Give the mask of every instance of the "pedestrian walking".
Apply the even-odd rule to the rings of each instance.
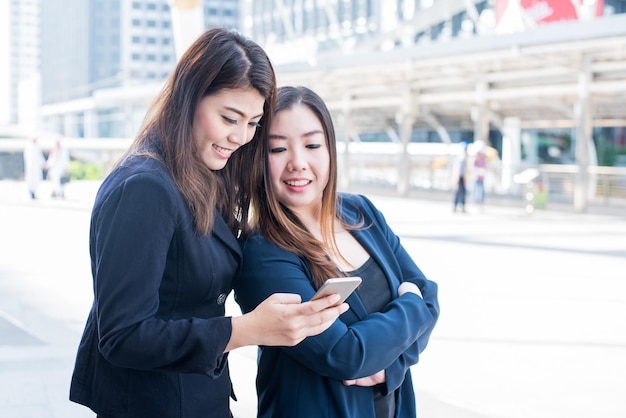
[[[26,145],[23,153],[24,165],[24,179],[31,199],[37,199],[38,195],[38,189],[43,179],[43,174],[46,164],[46,160],[40,146],[37,138],[32,138]]]
[[[65,190],[65,185],[69,180],[68,171],[70,163],[70,159],[68,151],[62,145],[60,140],[57,140],[50,152],[46,162],[47,172],[47,179],[52,183],[52,197],[65,198],[64,188]]]
[[[453,212],[456,213],[459,208],[462,212],[465,212],[467,178],[468,158],[468,143],[464,141],[461,142],[462,149],[454,164],[454,170],[456,183]]]
[[[479,149],[474,157],[473,164],[473,173],[474,179],[472,191],[472,201],[481,207],[484,203],[485,196],[484,181],[486,172],[487,162],[487,158],[485,152],[483,148]]]

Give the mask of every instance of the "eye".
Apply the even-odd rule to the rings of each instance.
[[[261,127],[262,125],[258,122],[250,122],[249,125],[252,126],[257,129]]]
[[[312,149],[318,149],[322,146],[319,144],[310,144],[306,146],[307,148]]]
[[[222,116],[223,119],[228,123],[235,125],[237,125],[237,121],[234,119],[229,118],[225,116]]]
[[[286,148],[284,147],[275,147],[277,148],[272,148],[268,151],[271,153],[280,153],[286,151]]]

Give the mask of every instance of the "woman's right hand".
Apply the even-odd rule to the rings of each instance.
[[[248,345],[285,346],[294,346],[307,337],[319,334],[332,325],[337,318],[350,307],[345,303],[335,305],[339,299],[339,294],[334,294],[312,301],[301,303],[301,297],[297,294],[276,293],[271,295],[250,312],[241,316],[232,318],[232,336],[224,352]]]

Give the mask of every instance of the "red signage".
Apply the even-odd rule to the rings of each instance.
[[[496,22],[500,22],[503,15],[508,14],[516,15],[525,20],[528,19],[536,24],[541,24],[565,20],[584,20],[588,18],[592,18],[603,14],[604,0],[587,1],[583,0],[496,0],[495,6]]]

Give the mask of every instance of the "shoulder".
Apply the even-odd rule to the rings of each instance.
[[[343,193],[338,193],[338,209],[343,216],[351,217],[356,216],[371,216],[374,212],[378,212],[376,208],[369,198],[361,194]]]
[[[363,195],[351,193],[340,192],[337,199],[338,205],[344,209],[342,210],[357,210],[363,203],[365,198]]]
[[[244,258],[244,262],[247,259],[283,260],[287,259],[292,260],[300,259],[298,256],[290,251],[284,249],[275,243],[271,241],[259,232],[257,232],[239,240]]]
[[[164,185],[173,185],[174,183],[165,166],[159,161],[153,158],[145,157],[132,157],[116,166],[103,182],[103,186],[115,187],[121,185],[137,183],[160,183]]]
[[[275,268],[269,266],[274,266],[285,263],[292,265],[302,266],[305,262],[299,256],[282,248],[259,233],[255,233],[245,238],[239,240],[242,253],[242,262],[240,267],[242,272],[249,272],[254,271],[258,273],[259,269],[266,268]]]
[[[138,203],[154,204],[155,199],[170,205],[181,195],[173,180],[162,163],[153,158],[138,157],[131,158],[116,166],[103,182],[97,195],[95,205],[108,201],[115,196],[119,199],[129,199],[134,200]]]
[[[261,257],[269,253],[276,253],[287,252],[274,243],[265,238],[259,231],[239,240],[244,256],[247,255],[257,257]]]

